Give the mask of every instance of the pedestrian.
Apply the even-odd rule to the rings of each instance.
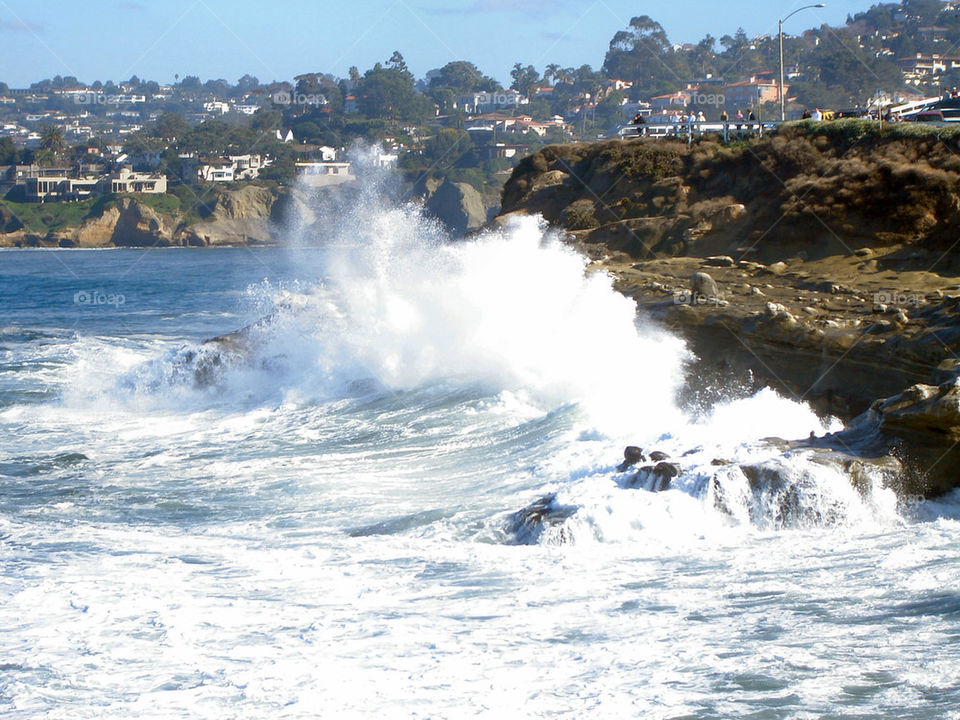
[[[807,119],[811,119],[811,114],[808,108],[804,108],[802,115],[802,119],[807,120]]]
[[[823,121],[823,113],[819,108],[815,108],[811,116],[813,121],[818,122]]]
[[[729,122],[729,116],[725,108],[721,111],[720,116],[720,122],[725,123]]]
[[[752,109],[751,111],[750,109],[748,119],[751,122],[756,122],[756,117]]]
[[[707,119],[703,111],[702,110],[698,112],[697,119],[698,123],[703,123],[707,121]]]

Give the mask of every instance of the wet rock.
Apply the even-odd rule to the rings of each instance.
[[[897,475],[902,469],[896,459],[888,456],[875,459],[858,458],[845,453],[826,450],[808,450],[802,455],[807,462],[793,463],[782,457],[736,466],[747,481],[750,495],[748,510],[752,521],[757,524],[778,527],[805,526],[829,526],[843,523],[847,516],[847,506],[842,494],[823,493],[825,478],[816,470],[817,466],[825,467],[844,477],[863,495],[872,489],[874,479],[885,482]],[[732,513],[727,492],[720,492],[714,498],[724,503],[718,507]],[[715,487],[724,489],[724,484],[719,481]]]
[[[720,298],[720,293],[718,287],[715,281],[709,274],[702,272],[698,272],[691,275],[690,285],[690,289],[696,296],[713,299]]]
[[[765,316],[770,320],[790,322],[796,322],[795,318],[794,318],[784,305],[772,302],[767,302],[765,308]]]
[[[870,409],[853,420],[847,430],[828,437],[825,441],[838,447],[855,448],[858,454],[878,456],[888,454],[892,448],[908,470],[902,475],[900,489],[904,494],[931,497],[940,495],[960,486],[960,477],[956,469],[960,464],[960,379],[955,379],[938,386],[917,384],[892,397],[874,402]]]
[[[524,508],[510,515],[505,525],[505,530],[515,544],[531,545],[538,543],[547,531],[556,528],[557,540],[561,542],[566,538],[561,526],[564,521],[574,515],[578,507],[558,504],[555,492],[542,497]]]
[[[703,261],[705,265],[713,267],[734,267],[735,261],[729,256],[712,256],[707,258]]]
[[[668,488],[673,478],[678,477],[682,471],[679,465],[675,463],[663,462],[658,462],[650,474],[652,478],[656,483],[651,489],[655,491],[662,491]]]
[[[619,482],[620,486],[629,489],[642,489],[653,492],[660,492],[668,489],[673,478],[681,475],[681,469],[678,464],[666,462],[660,462],[655,465],[649,465],[639,468],[635,473],[625,480]]]
[[[960,359],[953,358],[942,361],[934,371],[932,375],[933,382],[939,385],[952,382],[960,377]]]
[[[624,451],[624,460],[617,468],[617,472],[623,472],[638,463],[646,460],[641,448],[634,446],[627,446]]]

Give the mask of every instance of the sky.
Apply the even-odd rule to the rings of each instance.
[[[343,78],[353,65],[364,71],[399,50],[417,77],[452,60],[468,60],[507,85],[513,63],[533,64],[539,71],[552,62],[569,68],[587,64],[599,69],[611,38],[635,16],[647,14],[662,24],[672,42],[696,42],[709,32],[717,38],[743,27],[749,36],[777,33],[777,20],[810,2],[794,1],[718,0],[708,3],[673,0],[658,3],[615,0],[352,0],[343,3],[314,0],[35,0],[0,0],[0,80],[15,88],[58,75],[75,76],[85,82],[129,79],[132,75],[165,83],[190,75],[233,82],[248,72],[263,82],[290,79],[304,72],[328,72]],[[842,25],[846,16],[869,8],[872,2],[827,0],[825,9],[806,9],[789,19],[784,30],[795,33],[820,24]]]

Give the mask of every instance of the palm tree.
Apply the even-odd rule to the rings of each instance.
[[[546,82],[552,84],[559,78],[558,74],[561,70],[561,66],[557,64],[549,64],[545,69],[543,77]]]
[[[56,163],[56,155],[51,150],[42,148],[34,154],[33,162],[42,167],[53,167]]]
[[[49,151],[56,157],[65,151],[67,146],[62,131],[59,127],[48,125],[41,129],[40,149]]]

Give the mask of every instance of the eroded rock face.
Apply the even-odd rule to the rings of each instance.
[[[425,205],[426,210],[438,218],[454,233],[460,235],[480,227],[487,221],[487,209],[479,192],[467,183],[456,183],[446,179],[427,199]]]
[[[77,246],[87,248],[108,246],[112,245],[121,212],[119,208],[114,206],[105,209],[100,216],[86,219],[74,235]]]
[[[131,198],[125,197],[118,202],[117,208],[119,212],[112,238],[112,244],[118,246],[163,246],[170,245],[172,241],[172,230],[158,213],[151,208]]]
[[[907,494],[934,497],[960,487],[960,385],[960,379],[954,379],[939,386],[917,384],[892,397],[877,401],[864,413],[855,419],[847,430],[824,439],[824,443],[834,446],[859,448],[865,454],[889,451],[902,456],[906,468],[902,478],[902,491]]]

